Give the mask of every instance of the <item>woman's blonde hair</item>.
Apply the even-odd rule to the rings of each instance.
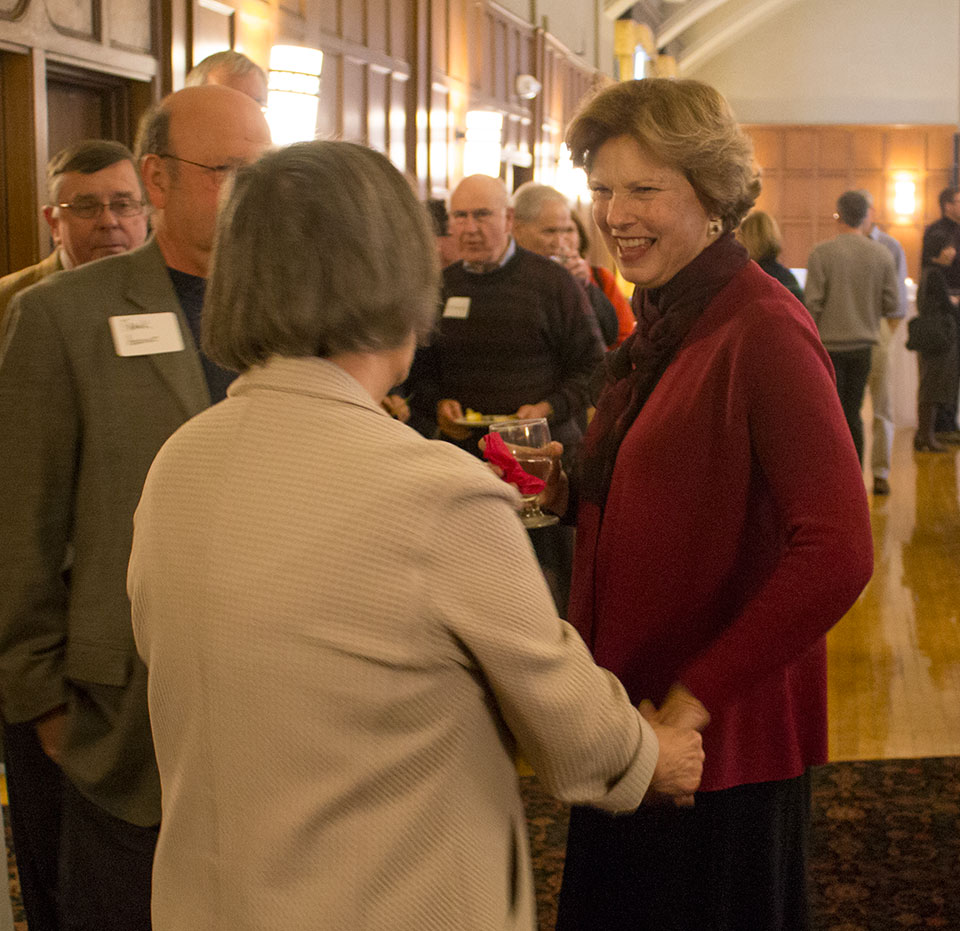
[[[650,78],[620,83],[601,89],[584,102],[567,129],[566,140],[575,164],[590,169],[597,152],[604,143],[613,138],[627,135],[653,157],[681,172],[688,180],[708,215],[721,218],[725,232],[734,230],[755,202],[761,187],[753,156],[752,143],[740,128],[723,96],[711,86],[694,80]]]
[[[780,254],[782,247],[782,241],[780,231],[773,217],[763,211],[755,210],[748,215],[742,222],[737,232],[737,237],[747,249],[751,259],[758,262],[776,259]]]

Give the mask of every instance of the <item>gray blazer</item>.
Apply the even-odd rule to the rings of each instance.
[[[0,356],[0,525],[3,529],[4,555],[0,562],[0,696],[4,718],[11,723],[31,720],[65,703],[69,709],[62,769],[82,792],[116,817],[138,824],[156,824],[160,815],[160,795],[147,712],[145,671],[135,652],[125,582],[134,513],[148,468],[161,445],[187,419],[210,405],[201,363],[158,246],[152,241],[130,253],[101,260],[42,282],[15,297]],[[165,354],[125,357],[117,355],[108,321],[112,315],[175,312],[186,349]]]

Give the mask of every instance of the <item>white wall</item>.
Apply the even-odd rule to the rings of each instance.
[[[926,123],[950,124],[960,122],[960,3],[956,0],[797,0],[754,27],[683,75],[713,84],[728,98],[739,120],[746,122],[797,123],[858,123],[865,124]]]
[[[614,22],[602,14],[602,0],[523,0],[495,0],[498,4],[536,27],[543,26],[545,17],[548,32],[573,52],[583,58],[586,63],[612,76],[614,72],[613,42]]]

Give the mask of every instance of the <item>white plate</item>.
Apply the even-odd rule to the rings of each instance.
[[[516,420],[515,415],[504,415],[489,414],[485,415],[480,415],[479,419],[475,418],[473,419],[461,418],[453,421],[456,425],[468,427],[482,428],[487,427],[493,423],[505,421]]]

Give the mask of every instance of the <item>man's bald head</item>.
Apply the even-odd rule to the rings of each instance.
[[[257,102],[241,92],[220,85],[204,85],[185,88],[168,96],[144,117],[138,139],[137,150],[148,195],[156,210],[157,239],[169,265],[182,271],[202,277],[206,275],[213,235],[220,186],[239,167],[256,159],[270,144],[269,129]]]
[[[461,256],[466,263],[482,265],[493,265],[501,258],[508,247],[514,211],[507,205],[508,193],[502,181],[486,175],[472,175],[462,180],[451,195],[450,204],[451,231],[456,238]]]

